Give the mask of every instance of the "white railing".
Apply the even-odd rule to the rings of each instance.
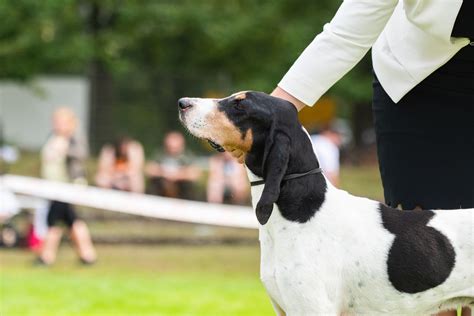
[[[254,213],[250,207],[225,205],[169,198],[111,190],[82,185],[49,181],[30,177],[11,175],[4,175],[0,177],[0,182],[14,193],[51,200],[55,200],[99,209],[176,221],[223,226],[255,229],[259,226]]]

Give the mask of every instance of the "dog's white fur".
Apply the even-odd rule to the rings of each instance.
[[[310,220],[304,223],[293,222],[283,218],[276,204],[268,222],[259,228],[261,248],[261,278],[278,315],[424,315],[433,314],[443,310],[474,304],[474,209],[456,210],[439,210],[428,225],[439,231],[449,239],[454,248],[456,255],[455,265],[448,278],[439,286],[419,293],[411,294],[397,291],[389,281],[387,269],[387,257],[395,236],[383,226],[378,202],[355,196],[334,187],[326,180],[328,187],[323,205]],[[213,107],[214,100],[202,99],[192,99],[197,107],[188,115],[186,124],[192,133],[201,137],[212,137],[208,130],[204,132],[207,118]],[[251,187],[252,203],[255,208],[261,196],[264,185]],[[249,180],[261,180],[248,170]]]
[[[338,315],[342,313],[350,315],[374,315],[381,314],[404,315],[425,315],[471,303],[474,299],[474,234],[472,226],[465,225],[466,221],[474,222],[474,209],[457,210],[455,217],[447,211],[435,211],[437,216],[428,224],[448,236],[456,252],[456,264],[448,279],[438,287],[416,294],[399,293],[389,282],[386,265],[388,252],[395,237],[383,227],[377,202],[364,198],[353,196],[330,185],[328,180],[328,188],[325,201],[321,208],[310,221],[302,224],[286,220],[281,216],[277,206],[266,225],[260,227],[261,259],[261,277],[278,315],[284,315],[283,311],[288,315]],[[263,186],[253,186],[252,191],[252,202],[254,206],[259,201]],[[259,179],[249,171],[251,181]],[[470,280],[470,286],[465,287],[466,279]]]

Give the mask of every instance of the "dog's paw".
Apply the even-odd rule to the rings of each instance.
[[[266,203],[258,202],[256,209],[256,215],[258,220],[261,225],[265,225],[268,221],[272,213],[273,207],[273,203]]]

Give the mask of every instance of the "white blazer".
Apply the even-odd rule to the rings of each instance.
[[[303,52],[283,78],[278,86],[306,104],[311,106],[337,81],[358,63],[373,45],[372,56],[374,70],[382,86],[394,102],[398,102],[404,95],[424,79],[454,56],[461,48],[469,44],[470,40],[466,38],[450,38],[455,20],[462,4],[462,0],[345,0],[330,23],[326,24],[323,30]]]

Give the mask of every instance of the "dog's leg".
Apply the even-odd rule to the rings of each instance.
[[[474,304],[467,306],[462,308],[461,311],[461,316],[471,316],[473,315],[474,305]]]
[[[312,310],[310,311],[296,311],[294,312],[290,311],[286,314],[282,314],[288,316],[300,316],[304,315],[304,316],[308,315],[315,316],[342,316],[341,312],[325,310],[321,311],[316,311]]]
[[[313,303],[307,305],[303,304],[293,304],[293,306],[289,307],[285,314],[288,316],[299,316],[303,315],[320,316],[341,316],[342,314],[339,308],[329,301],[323,302],[321,300],[317,300],[312,302]]]
[[[270,297],[271,303],[277,316],[286,316],[285,310],[284,312],[283,309],[271,298]]]

